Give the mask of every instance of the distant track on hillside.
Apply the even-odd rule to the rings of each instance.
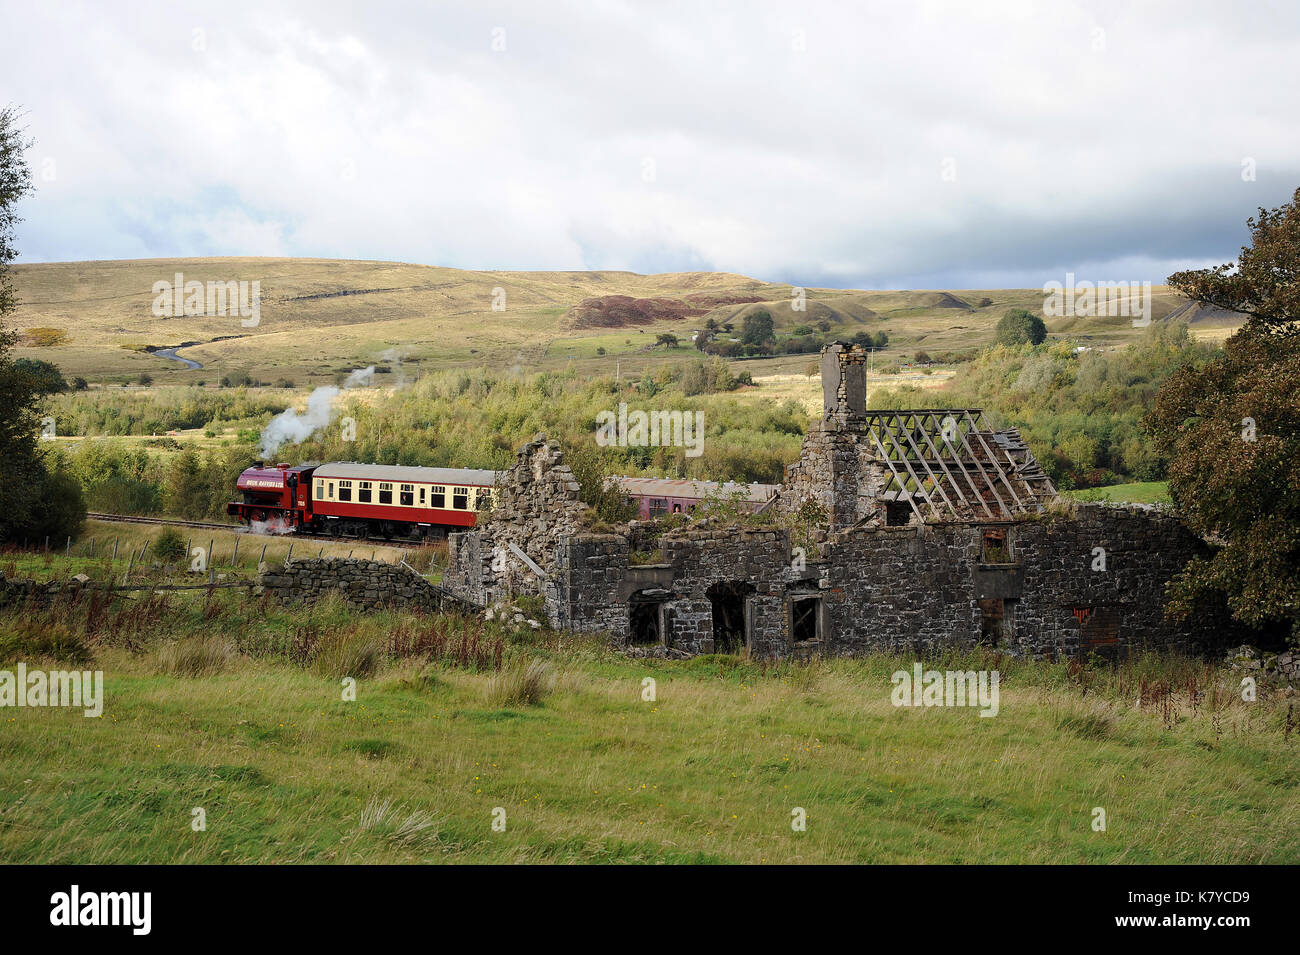
[[[312,540],[340,544],[350,542],[360,543],[367,542],[382,546],[405,550],[414,550],[420,546],[416,542],[390,540],[377,537],[357,538],[297,533],[278,535],[258,534],[249,530],[246,525],[210,522],[201,522],[130,515],[121,515],[93,512],[87,512],[86,519],[106,522],[191,528],[196,530],[229,531],[257,538],[268,538],[282,537],[292,540]]]

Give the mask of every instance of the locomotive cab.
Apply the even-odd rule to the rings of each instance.
[[[270,468],[258,462],[240,474],[236,486],[242,500],[229,502],[226,513],[249,522],[284,521],[290,526],[299,526],[310,521],[310,477],[315,466],[278,464]]]

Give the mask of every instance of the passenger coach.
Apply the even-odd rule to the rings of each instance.
[[[312,475],[311,522],[318,530],[337,536],[378,536],[442,537],[448,529],[473,527],[477,514],[493,509],[496,471],[484,470],[331,463],[318,466]]]

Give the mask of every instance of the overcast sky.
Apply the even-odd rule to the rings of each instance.
[[[1073,270],[1081,280],[1162,280],[1173,270],[1231,260],[1246,237],[1245,220],[1259,206],[1277,206],[1300,184],[1300,3],[999,2],[834,4],[665,2],[493,3],[310,2],[24,3],[0,0],[0,100],[24,108],[38,193],[22,207],[21,262],[236,254],[393,260],[479,269],[726,270],[799,285],[868,288],[1038,287]]]

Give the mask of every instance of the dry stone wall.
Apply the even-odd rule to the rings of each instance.
[[[263,565],[257,581],[265,594],[284,602],[312,602],[328,594],[338,593],[351,608],[368,610],[386,606],[398,606],[436,611],[443,608],[444,593],[407,567],[376,561],[335,558],[292,559],[281,565]]]

